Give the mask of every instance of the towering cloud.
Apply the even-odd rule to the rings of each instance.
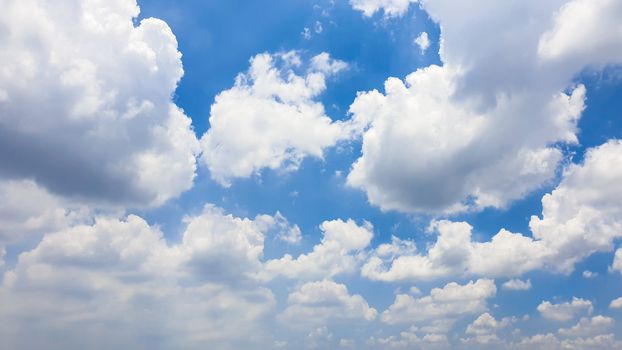
[[[140,12],[135,0],[70,0],[61,3],[31,0],[9,0],[3,2],[0,18],[0,55],[2,62],[0,79],[0,177],[12,179],[28,178],[52,192],[65,196],[93,202],[144,206],[160,204],[190,188],[193,181],[198,143],[190,125],[190,119],[172,102],[171,97],[183,72],[176,39],[167,24],[154,18],[145,19],[136,27],[133,22]]]
[[[577,143],[577,122],[584,108],[585,87],[571,83],[574,75],[586,66],[620,62],[622,47],[618,29],[601,36],[600,12],[607,22],[621,12],[617,1],[573,1],[563,7],[564,1],[527,1],[505,2],[481,0],[462,3],[446,0],[421,1],[421,6],[441,28],[440,66],[433,65],[413,72],[404,79],[390,78],[385,83],[384,92],[374,91],[360,93],[350,108],[353,118],[370,125],[363,137],[363,154],[354,164],[348,178],[348,184],[365,191],[370,202],[384,210],[412,212],[452,213],[492,207],[501,208],[551,180],[564,155],[556,144]],[[393,11],[395,3],[371,1],[352,1],[353,6],[368,13],[384,6],[385,11]],[[581,21],[582,35],[594,34],[595,38],[586,42],[567,40],[569,29],[576,25],[577,15]],[[608,49],[601,51],[595,49],[602,46]],[[407,7],[407,0],[399,5]]]

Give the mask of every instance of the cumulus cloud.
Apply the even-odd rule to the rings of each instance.
[[[359,295],[350,295],[346,286],[329,280],[325,280],[317,282],[309,282],[301,286],[289,295],[287,308],[278,316],[281,321],[289,327],[298,328],[307,328],[313,326],[325,326],[327,322],[348,321],[349,326],[355,321],[371,321],[375,319],[377,315],[377,311],[369,306],[363,297]]]
[[[609,306],[612,309],[618,309],[622,308],[622,297],[612,300]]]
[[[430,45],[430,41],[427,32],[422,32],[414,41],[415,44],[419,47],[422,54],[426,52]]]
[[[523,338],[520,342],[511,344],[512,348],[530,350],[556,350],[569,349],[584,350],[601,349],[605,350],[612,349],[618,349],[622,344],[618,341],[616,341],[613,334],[603,334],[592,337],[582,338],[578,338],[560,339],[551,333],[546,334],[539,334],[529,337]]]
[[[266,275],[270,277],[282,276],[294,279],[314,279],[332,277],[342,273],[353,272],[361,259],[357,254],[369,245],[373,236],[373,228],[370,223],[366,222],[361,226],[357,225],[353,220],[344,221],[340,220],[324,221],[320,226],[323,236],[321,242],[313,247],[312,251],[306,254],[302,254],[296,258],[288,254],[278,259],[269,260],[265,264]]]
[[[545,252],[544,248],[540,242],[535,242],[528,237],[502,230],[488,242],[473,242],[472,237],[472,226],[464,222],[453,222],[444,220],[432,222],[428,229],[429,232],[438,234],[436,242],[431,244],[427,252],[416,254],[412,252],[388,256],[382,256],[377,249],[368,259],[362,267],[362,275],[373,280],[387,281],[410,280],[430,280],[450,276],[472,275],[493,276],[507,276],[518,275],[541,266],[541,260]],[[395,247],[395,242],[390,245]]]
[[[496,320],[493,316],[488,313],[484,313],[471,323],[467,327],[465,334],[470,336],[470,338],[464,338],[460,340],[464,343],[469,343],[482,344],[484,345],[500,343],[502,341],[497,334],[497,332],[511,325],[513,321],[511,318],[504,318],[500,320]]]
[[[619,200],[622,196],[622,188],[617,185],[622,175],[622,142],[613,140],[587,151],[583,163],[568,166],[558,187],[542,198],[543,208],[542,217],[533,216],[530,221],[531,237],[501,229],[489,242],[477,242],[472,239],[472,227],[466,222],[433,221],[427,231],[438,234],[437,240],[424,252],[407,251],[400,247],[405,245],[402,241],[395,241],[386,246],[382,246],[383,251],[395,250],[402,253],[387,255],[376,249],[361,268],[363,276],[376,280],[387,281],[432,279],[455,275],[476,275],[492,277],[517,276],[532,270],[546,268],[553,272],[570,273],[575,264],[595,252],[612,250],[615,239],[622,236],[622,207]]]
[[[619,20],[622,15],[622,4],[615,0],[573,0],[565,3],[554,16],[553,25],[540,39],[538,47],[539,56],[546,61],[552,61],[569,66],[573,71],[588,65],[604,65],[609,63],[622,61],[622,47],[620,43],[622,39],[622,25]]]
[[[90,218],[90,210],[82,205],[75,205],[72,209],[64,199],[51,194],[31,180],[14,180],[10,181],[0,181],[0,246],[4,245],[21,244],[29,242],[36,242],[45,232],[53,232],[70,226],[74,224],[86,221]]]
[[[411,3],[417,2],[417,0],[350,0],[350,4],[354,9],[362,12],[365,16],[369,17],[373,16],[376,12],[383,11],[386,17],[395,17],[400,16],[406,13]]]
[[[10,0],[4,3],[0,18],[0,36],[3,67],[0,73],[0,145],[0,177],[12,179],[30,179],[51,192],[64,196],[92,202],[134,205],[158,205],[190,188],[195,174],[195,156],[200,149],[189,119],[172,101],[171,97],[183,72],[176,39],[167,24],[155,18],[144,19],[135,27],[134,20],[140,12],[135,0],[94,1],[72,0],[61,4],[27,0]]]
[[[201,139],[203,154],[201,158],[209,169],[213,179],[228,187],[233,179],[249,177],[265,169],[295,170],[306,156],[322,158],[324,149],[335,145],[338,141],[349,137],[350,130],[347,124],[339,121],[334,122],[325,113],[323,105],[317,101],[318,97],[326,88],[326,79],[348,67],[344,62],[332,59],[328,54],[323,53],[312,58],[309,64],[303,65],[299,52],[292,51],[278,54],[261,54],[251,58],[249,71],[238,75],[232,88],[218,94],[211,109],[210,128]]]
[[[553,304],[548,301],[544,301],[536,308],[544,318],[562,322],[565,321],[569,321],[579,314],[584,312],[591,313],[593,310],[593,306],[591,301],[573,297],[572,301],[557,304]]]
[[[363,137],[362,155],[354,164],[348,177],[348,184],[365,192],[370,203],[383,209],[410,212],[452,213],[491,207],[501,208],[552,180],[563,157],[558,144],[577,142],[577,123],[583,111],[586,91],[583,85],[574,86],[570,80],[585,66],[601,62],[620,63],[620,56],[590,55],[595,50],[586,50],[586,59],[579,64],[562,63],[543,57],[539,46],[556,22],[552,19],[564,1],[525,1],[508,4],[482,0],[457,6],[453,1],[421,1],[421,6],[441,27],[441,58],[443,66],[431,66],[419,69],[403,79],[388,78],[382,92],[375,90],[359,94],[349,109],[353,118],[369,126]],[[612,1],[581,1],[582,6],[606,11],[620,8]],[[598,16],[587,18],[591,27],[607,30],[618,25],[602,26]],[[620,41],[606,40],[609,50],[621,51]],[[471,11],[475,8],[486,8],[486,11]]]
[[[614,319],[600,315],[598,315],[590,318],[582,317],[577,324],[569,328],[561,328],[558,330],[558,334],[565,337],[589,337],[604,334],[610,331],[615,323]]]
[[[93,225],[79,225],[46,235],[33,250],[22,253],[14,267],[5,272],[0,289],[0,317],[7,326],[0,330],[5,345],[13,349],[52,348],[79,348],[87,342],[95,349],[150,347],[193,349],[203,348],[207,342],[220,348],[239,347],[260,341],[266,337],[261,320],[276,306],[272,292],[256,283],[255,272],[262,267],[259,261],[263,247],[263,235],[273,224],[273,218],[261,215],[253,220],[238,218],[225,214],[219,209],[208,205],[200,215],[187,218],[181,242],[172,246],[167,243],[158,228],[148,225],[142,218],[131,215],[121,220],[110,217],[98,217]],[[244,340],[239,338],[240,331],[245,334]]]
[[[376,346],[377,349],[394,348],[421,349],[446,349],[451,346],[445,334],[428,333],[422,332],[416,327],[412,327],[407,330],[400,332],[398,336],[392,335],[392,336],[376,338],[372,337],[368,340],[367,344]]]
[[[461,316],[478,313],[487,310],[487,299],[494,297],[496,293],[496,287],[494,281],[487,279],[481,279],[476,281],[472,281],[464,285],[452,282],[441,288],[436,288],[432,289],[429,295],[419,298],[415,298],[406,294],[398,294],[393,304],[381,314],[381,321],[388,324],[413,323],[418,323],[434,321],[446,321],[450,324]]]
[[[508,290],[521,291],[526,291],[531,289],[532,287],[531,281],[529,280],[524,281],[519,279],[512,279],[507,281],[502,285],[504,289]]]

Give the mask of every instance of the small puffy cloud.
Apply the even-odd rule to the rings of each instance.
[[[526,291],[531,289],[532,287],[531,281],[529,280],[524,281],[519,279],[512,279],[507,281],[502,285],[503,289],[517,291]]]
[[[501,342],[501,340],[496,333],[512,324],[512,318],[504,318],[501,320],[496,320],[493,316],[488,313],[484,313],[467,326],[465,333],[471,336],[471,338],[462,339],[463,343],[489,344],[493,344]]]
[[[622,307],[622,297],[619,297],[619,298],[612,300],[609,306],[612,309],[621,309]]]
[[[588,279],[597,277],[598,275],[598,273],[592,271],[586,270],[584,271],[583,271],[582,275],[584,278],[588,278]]]
[[[352,322],[357,320],[364,321],[370,321],[376,318],[377,312],[373,307],[372,309],[361,295],[350,295],[346,286],[329,280],[324,280],[317,282],[310,282],[302,285],[295,291],[290,294],[288,298],[288,307],[278,316],[281,321],[289,327],[296,328],[314,326],[316,327],[323,326],[328,322],[333,322],[337,320]]]
[[[582,337],[584,338],[609,333],[615,323],[614,319],[600,315],[589,318],[585,317],[581,318],[577,324],[569,328],[561,328],[557,331],[559,335],[565,337],[575,337],[573,338]]]
[[[462,316],[481,312],[487,310],[487,299],[494,297],[496,293],[496,287],[493,280],[481,279],[474,282],[472,281],[464,285],[452,282],[441,288],[436,288],[432,289],[429,295],[419,298],[404,294],[397,295],[393,304],[381,314],[381,321],[388,324],[413,323],[424,323],[432,324],[432,321],[446,320],[450,322]]]
[[[572,320],[576,316],[584,312],[591,313],[593,309],[593,306],[591,301],[573,297],[572,301],[557,304],[553,304],[548,301],[544,301],[536,308],[544,318],[556,321],[564,322]]]
[[[368,340],[368,345],[376,345],[378,349],[393,348],[405,348],[409,349],[413,348],[418,349],[445,349],[449,347],[449,341],[445,334],[429,333],[422,332],[418,327],[412,327],[407,330],[400,332],[398,336],[394,335],[382,338],[375,338],[373,337]]]
[[[193,182],[199,145],[188,118],[173,102],[171,97],[183,73],[181,58],[176,39],[166,23],[154,18],[143,19],[135,26],[139,10],[135,0],[97,1],[72,0],[62,6],[33,0],[10,0],[4,2],[0,16],[2,69],[0,75],[0,177],[11,179],[31,179],[49,192],[78,200],[103,204],[143,206],[158,205],[190,188]]]
[[[422,54],[426,52],[430,45],[430,41],[427,32],[422,32],[414,41],[415,44],[419,47]]]
[[[373,236],[373,227],[366,221],[361,227],[352,220],[345,221],[339,220],[326,221],[319,226],[324,235],[320,243],[313,247],[312,251],[306,254],[302,254],[296,258],[288,254],[278,259],[268,260],[265,264],[265,272],[268,278],[279,276],[295,279],[311,279],[331,277],[343,273],[354,271],[360,260],[357,254],[369,245]]]
[[[345,123],[338,121],[334,122],[325,113],[324,106],[316,99],[326,88],[326,79],[348,67],[344,62],[332,59],[326,52],[313,57],[304,68],[299,52],[292,51],[278,54],[259,54],[251,59],[249,71],[238,75],[232,88],[217,95],[211,109],[210,128],[201,139],[203,153],[201,160],[209,168],[212,178],[225,186],[230,186],[232,179],[249,177],[267,168],[288,171],[297,169],[303,159],[308,156],[322,158],[324,149],[335,145],[338,141],[349,137],[350,130]]]
[[[394,17],[401,16],[406,13],[411,3],[417,2],[419,0],[349,0],[352,7],[361,12],[367,17],[373,16],[376,12],[383,11],[386,17]]]

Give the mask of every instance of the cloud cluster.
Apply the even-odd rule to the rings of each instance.
[[[413,72],[403,80],[388,78],[382,92],[375,90],[359,94],[349,110],[353,118],[369,125],[363,136],[362,155],[354,164],[348,177],[349,185],[364,190],[371,204],[386,210],[409,212],[453,213],[490,207],[502,208],[552,180],[563,156],[558,144],[572,144],[577,142],[577,123],[585,106],[585,87],[572,85],[571,79],[584,68],[591,65],[621,62],[619,32],[611,29],[620,25],[612,21],[611,26],[601,26],[599,14],[606,11],[606,21],[620,14],[620,6],[614,1],[572,1],[560,10],[565,1],[528,1],[507,3],[483,0],[457,5],[452,0],[421,1],[421,6],[441,26],[440,66],[433,65]],[[581,12],[582,22],[597,39],[581,41],[566,39],[576,24],[574,13]],[[352,3],[358,9],[377,9],[383,5],[370,0]],[[591,43],[608,48],[602,51],[595,50]],[[596,35],[603,30],[609,31],[609,36]],[[486,8],[473,13],[472,8]]]
[[[349,325],[357,320],[362,321],[371,321],[375,319],[377,315],[377,311],[369,306],[365,299],[359,295],[350,295],[346,286],[329,280],[324,280],[317,282],[308,282],[292,293],[288,297],[288,306],[279,316],[280,320],[289,327],[295,327],[324,326],[329,322],[333,323],[337,321],[348,321]]]
[[[548,301],[543,301],[537,308],[541,315],[545,318],[557,321],[568,321],[574,319],[576,315],[583,312],[587,312],[590,315],[593,310],[593,306],[591,301],[573,297],[572,301],[558,304],[553,304]]]
[[[165,22],[151,18],[142,20],[138,26],[133,24],[140,11],[134,0],[92,1],[70,0],[61,4],[27,0],[10,0],[3,3],[3,10],[0,16],[0,56],[3,61],[0,78],[0,177],[4,179],[30,179],[51,192],[83,201],[121,205],[158,205],[190,188],[195,174],[195,155],[199,152],[198,142],[191,128],[190,119],[172,102],[171,97],[183,72],[177,40]]]
[[[12,349],[53,348],[79,348],[86,343],[94,349],[137,347],[195,349],[207,342],[223,348],[238,347],[258,342],[265,334],[260,320],[276,305],[272,291],[253,283],[263,249],[264,232],[274,223],[271,217],[260,216],[253,220],[233,217],[212,206],[206,206],[204,212],[195,217],[189,217],[180,244],[169,245],[157,227],[150,226],[142,218],[131,215],[122,220],[109,217],[98,217],[93,225],[79,225],[46,235],[35,248],[20,255],[16,266],[5,272],[0,289],[0,318],[5,326],[1,331],[4,344]],[[236,340],[238,332],[244,332],[248,337]]]
[[[492,277],[515,276],[537,269],[546,268],[553,272],[570,273],[576,263],[596,252],[612,251],[615,240],[622,236],[622,189],[618,184],[622,174],[622,142],[613,139],[605,144],[587,151],[583,164],[571,164],[564,172],[562,181],[556,189],[542,198],[543,210],[541,217],[533,216],[529,222],[533,237],[527,236],[502,229],[488,242],[477,242],[472,240],[472,227],[466,222],[432,221],[428,231],[439,234],[437,240],[426,252],[421,253],[400,249],[401,241],[395,241],[388,245],[377,248],[362,268],[363,276],[375,280],[387,281],[406,280],[426,280],[455,275],[476,275]],[[400,253],[388,255],[383,252],[392,250]]]
[[[383,11],[386,17],[393,17],[400,16],[406,13],[411,3],[417,2],[419,0],[349,0],[352,7],[357,10],[362,12],[365,16],[370,17],[379,11]]]
[[[485,279],[476,280],[463,285],[453,282],[448,284],[442,288],[433,288],[429,295],[419,298],[415,298],[407,294],[398,294],[394,302],[381,316],[382,321],[389,324],[410,323],[421,323],[433,321],[432,324],[441,325],[444,321],[449,324],[460,316],[481,312],[487,310],[487,299],[494,297],[496,294],[496,287],[493,280]]]

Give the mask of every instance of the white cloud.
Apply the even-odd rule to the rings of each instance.
[[[524,281],[519,279],[512,279],[507,281],[502,285],[504,289],[508,290],[521,291],[526,291],[531,289],[532,287],[531,281],[529,280]]]
[[[548,301],[544,301],[536,308],[544,318],[562,322],[571,320],[579,314],[584,312],[591,313],[593,309],[593,306],[591,301],[573,297],[572,301],[557,304],[553,304]]]
[[[377,249],[368,259],[362,268],[362,275],[373,280],[389,281],[406,280],[429,280],[443,277],[467,275],[498,276],[519,275],[525,272],[541,266],[541,259],[545,252],[544,248],[540,242],[535,242],[530,238],[504,230],[495,235],[490,242],[481,243],[472,241],[472,227],[465,222],[433,221],[428,230],[439,235],[435,243],[431,245],[425,254],[416,254],[412,251],[394,255],[382,256]],[[394,249],[398,250],[393,242]]]
[[[598,276],[598,273],[592,271],[586,270],[584,272],[583,270],[582,276],[585,278],[594,278]]]
[[[381,248],[386,251],[404,251],[393,255],[382,254],[377,248],[362,267],[362,275],[373,280],[389,281],[434,279],[440,277],[470,275],[491,277],[518,276],[529,271],[545,268],[553,272],[570,273],[576,263],[596,252],[606,252],[612,250],[615,239],[622,236],[622,205],[619,200],[622,196],[622,187],[617,185],[622,175],[622,142],[613,140],[587,151],[583,163],[568,166],[558,187],[542,199],[543,207],[542,218],[533,216],[529,223],[534,237],[527,236],[502,229],[488,242],[477,242],[472,240],[472,227],[465,222],[433,221],[429,230],[439,234],[436,242],[430,245],[427,251],[417,254],[414,250],[406,251],[398,246],[405,243],[395,242]]]
[[[612,265],[611,268],[613,271],[617,271],[621,273],[622,273],[622,247],[615,252],[614,260]]]
[[[266,262],[265,267],[266,274],[270,277],[283,276],[294,279],[313,279],[331,277],[342,273],[353,272],[357,266],[360,259],[356,254],[369,245],[373,236],[373,227],[366,221],[362,227],[358,225],[352,220],[345,221],[339,220],[323,222],[320,227],[323,233],[323,237],[320,243],[313,247],[312,252],[294,258],[288,254],[278,259],[273,259]]]
[[[444,334],[428,333],[422,332],[416,327],[411,327],[410,329],[400,332],[398,337],[394,335],[382,338],[376,338],[372,337],[367,341],[368,345],[377,345],[377,348],[384,349],[388,347],[392,348],[423,349],[446,349],[450,347],[448,338]]]
[[[206,206],[204,212],[195,217],[189,217],[180,243],[170,246],[156,227],[149,226],[142,218],[130,215],[124,220],[99,216],[93,225],[80,225],[46,235],[35,249],[21,254],[15,267],[5,272],[0,289],[0,319],[6,326],[0,330],[4,344],[12,349],[53,348],[82,348],[86,342],[94,349],[150,347],[156,349],[178,348],[189,349],[203,349],[206,343],[218,348],[241,348],[263,341],[268,333],[262,320],[275,308],[273,293],[255,282],[263,247],[263,234],[274,223],[272,217],[260,216],[253,220],[233,217],[212,206]]]
[[[554,16],[553,25],[540,39],[538,47],[538,53],[545,61],[553,61],[568,67],[574,71],[588,65],[603,65],[613,62],[620,62],[622,58],[622,25],[619,20],[622,15],[622,4],[615,0],[573,0],[565,3]]]
[[[4,2],[0,22],[2,28],[0,54],[3,64],[0,74],[0,88],[3,97],[0,103],[0,177],[14,179],[31,179],[51,192],[76,199],[106,203],[133,205],[158,205],[190,188],[195,174],[195,154],[199,152],[198,142],[191,128],[190,119],[172,102],[171,97],[183,72],[176,39],[167,24],[155,18],[143,19],[137,27],[133,22],[140,12],[135,0],[72,0],[61,5],[31,0],[10,0]]]
[[[392,305],[382,313],[381,320],[385,323],[391,324],[408,323],[420,323],[424,322],[431,325],[431,321],[447,320],[449,323],[457,319],[462,316],[481,312],[487,310],[487,299],[492,298],[496,293],[496,287],[493,280],[481,279],[474,282],[472,281],[464,285],[461,285],[454,282],[448,284],[442,288],[436,288],[432,289],[429,295],[419,298],[415,298],[406,294],[399,294]]]
[[[386,17],[394,17],[401,16],[406,13],[411,3],[417,2],[417,0],[349,0],[351,5],[354,9],[362,12],[365,16],[369,17],[373,16],[376,12],[383,11]]]
[[[496,320],[493,316],[488,313],[484,313],[467,326],[465,333],[471,336],[470,338],[464,338],[460,340],[464,343],[469,343],[482,344],[486,345],[491,344],[501,343],[502,341],[496,333],[512,324],[512,318],[504,318],[501,320]]]
[[[612,300],[609,306],[610,308],[614,309],[618,309],[622,308],[622,297],[619,297],[619,298]]]
[[[618,186],[622,173],[622,141],[612,140],[596,148],[588,150],[583,164],[573,164],[565,170],[561,184],[550,194],[545,195],[542,200],[543,208],[542,217],[532,217],[530,223],[534,238],[545,243],[550,255],[546,260],[551,269],[564,272],[572,271],[574,264],[597,251],[611,251],[614,239],[622,236],[622,202],[618,199],[622,197],[622,187]]]
[[[544,59],[537,48],[554,23],[553,17],[564,1],[525,1],[508,4],[482,0],[457,6],[452,0],[422,1],[421,6],[441,27],[441,59],[444,65],[421,68],[404,79],[388,78],[383,93],[376,90],[359,94],[349,109],[354,119],[370,125],[363,137],[363,154],[355,163],[348,177],[349,184],[366,192],[370,203],[383,209],[410,212],[452,213],[489,207],[502,208],[552,180],[563,157],[558,143],[577,143],[577,122],[584,108],[585,86],[572,86],[571,79],[585,66],[601,62],[618,63],[622,57],[590,55],[578,65]],[[622,51],[620,41],[607,40],[606,45],[615,51]],[[588,24],[601,29],[601,22],[595,16]],[[587,1],[580,1],[586,6],[600,6]],[[603,31],[618,26],[615,21]],[[607,0],[607,6],[620,7]],[[370,5],[368,12],[378,7]]]
[[[258,173],[264,168],[288,171],[297,169],[303,159],[308,156],[322,158],[324,149],[335,145],[339,140],[348,138],[350,131],[341,121],[334,122],[325,113],[323,105],[317,101],[318,96],[326,89],[326,78],[339,72],[347,67],[346,63],[332,59],[325,53],[313,57],[307,68],[303,67],[302,60],[298,52],[292,51],[273,55],[265,53],[251,58],[249,71],[237,76],[234,87],[219,94],[211,108],[210,128],[201,139],[203,154],[201,158],[210,170],[212,178],[225,186],[229,186],[234,178],[245,178]]]
[[[303,328],[325,326],[327,322],[346,321],[350,324],[355,321],[371,321],[375,319],[377,315],[377,311],[369,306],[363,297],[359,295],[350,295],[346,286],[329,280],[325,280],[317,282],[310,282],[303,285],[295,291],[290,294],[288,298],[288,306],[283,313],[278,316],[281,321],[289,327],[296,328]]]
[[[565,337],[590,337],[605,334],[610,331],[615,323],[614,319],[600,315],[598,315],[590,318],[582,317],[577,324],[569,328],[561,328],[557,331],[559,335]]]
[[[422,32],[414,41],[415,44],[419,47],[422,54],[426,52],[430,45],[430,41],[427,32]]]

